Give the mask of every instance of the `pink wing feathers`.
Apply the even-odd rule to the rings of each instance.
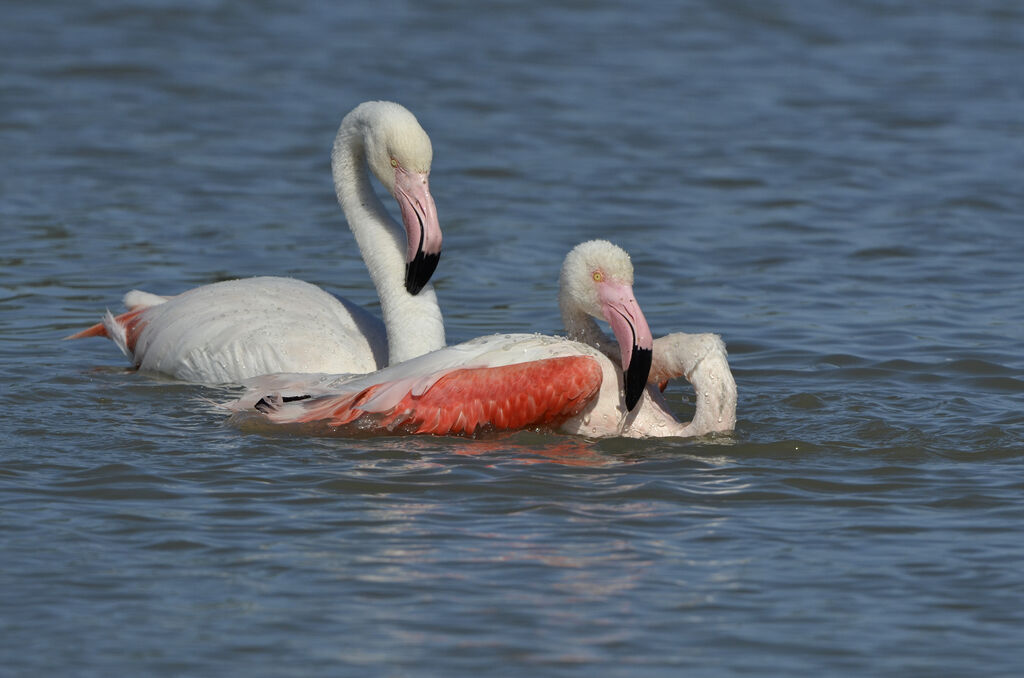
[[[602,372],[599,364],[593,357],[576,355],[550,358],[494,367],[459,368],[447,372],[421,393],[409,385],[396,405],[394,393],[383,399],[375,398],[388,388],[390,382],[356,386],[350,391],[318,396],[264,396],[254,407],[276,424],[316,424],[332,429],[352,427],[357,430],[403,433],[428,433],[438,435],[472,435],[485,431],[514,430],[533,427],[554,428],[582,411],[601,386]]]

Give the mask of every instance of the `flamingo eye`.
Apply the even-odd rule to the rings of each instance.
[[[398,162],[396,159],[392,158],[390,161],[390,163],[393,168],[397,168],[398,166]]]
[[[603,275],[601,271],[594,271],[592,275],[594,281],[599,283],[603,281]]]

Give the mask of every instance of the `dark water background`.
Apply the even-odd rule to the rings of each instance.
[[[0,29],[0,675],[495,676],[1015,676],[1024,670],[1024,6],[1016,2],[547,2],[5,1]],[[724,440],[594,441],[528,433],[486,441],[397,438],[350,440],[260,436],[231,430],[204,402],[218,391],[134,376],[109,342],[58,340],[95,320],[133,286],[167,294],[227,277],[291,274],[370,305],[375,297],[332,194],[327,151],[345,111],[372,97],[401,101],[416,113],[434,142],[433,189],[445,234],[445,253],[436,276],[451,342],[494,331],[558,331],[555,278],[569,247],[590,237],[610,237],[635,256],[638,296],[655,333],[716,331],[727,341],[740,391],[738,431]],[[692,411],[691,394],[679,384],[669,391],[681,418]]]

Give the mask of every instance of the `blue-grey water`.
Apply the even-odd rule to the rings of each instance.
[[[118,0],[103,3],[6,0],[0,29],[0,674],[15,676],[1017,676],[1024,672],[1024,9],[1012,1],[940,2],[564,2]],[[452,342],[495,331],[559,331],[555,280],[570,246],[593,236],[613,239],[634,255],[637,294],[655,333],[714,331],[725,338],[740,391],[737,431],[720,438],[594,441],[530,432],[481,441],[446,438],[330,439],[241,433],[208,404],[224,392],[134,375],[109,341],[59,339],[94,322],[132,287],[168,294],[221,279],[262,274],[294,275],[373,307],[376,298],[333,196],[327,155],[341,115],[364,99],[399,100],[415,112],[434,140],[433,184],[446,250],[435,278]],[[681,419],[692,413],[692,394],[678,383],[668,393]]]

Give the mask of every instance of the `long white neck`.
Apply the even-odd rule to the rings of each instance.
[[[654,340],[654,361],[649,381],[662,381],[681,376],[685,377],[693,386],[696,396],[694,418],[687,424],[680,424],[681,428],[677,435],[696,436],[716,431],[728,431],[734,429],[736,420],[737,388],[728,363],[725,345],[718,335],[674,333]]]
[[[369,180],[365,155],[364,131],[371,121],[365,115],[349,114],[343,121],[332,150],[332,171],[337,198],[353,233],[380,300],[382,317],[387,332],[389,364],[395,364],[443,347],[445,343],[443,319],[432,284],[428,284],[416,295],[409,294],[405,287],[405,231],[389,215],[374,192]]]

